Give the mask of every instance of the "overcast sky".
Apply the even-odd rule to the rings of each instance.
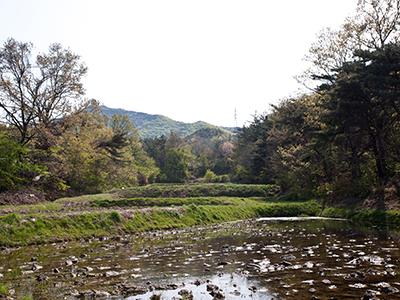
[[[202,120],[218,125],[234,126],[234,109],[237,108],[238,126],[249,120],[255,112],[261,113],[284,97],[296,94],[301,86],[292,78],[306,68],[303,58],[319,30],[327,26],[336,27],[355,10],[356,0],[302,0],[258,1],[212,0],[152,1],[114,0],[110,1],[86,0],[0,0],[0,38],[2,44],[9,36],[21,41],[33,42],[37,51],[45,51],[50,43],[57,42],[79,54],[89,69],[85,82],[87,97],[98,99],[107,106],[164,115],[180,121],[192,122]]]

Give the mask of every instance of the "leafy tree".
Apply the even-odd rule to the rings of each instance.
[[[396,44],[390,44],[381,49],[373,51],[362,51],[356,53],[356,60],[347,64],[340,68],[333,84],[329,85],[328,92],[331,97],[330,105],[331,111],[330,118],[331,126],[335,126],[338,133],[343,133],[351,138],[363,138],[368,142],[364,145],[366,151],[372,153],[375,161],[377,178],[380,186],[384,186],[393,174],[393,162],[399,158],[393,150],[399,146],[393,143],[393,137],[397,135],[397,126],[400,120],[400,79],[399,75],[400,69],[400,46]]]
[[[162,176],[164,176],[163,181],[175,183],[180,183],[185,181],[188,177],[188,166],[185,154],[182,150],[176,149],[169,149],[166,153],[165,167],[162,171]]]
[[[241,131],[238,135],[237,141],[234,152],[234,159],[236,163],[235,170],[235,176],[237,181],[253,183],[260,182],[270,182],[272,178],[269,173],[268,163],[270,147],[267,144],[267,134],[272,125],[268,115],[262,116],[255,116],[253,122],[247,127],[243,127]]]
[[[233,143],[234,139],[233,135],[221,129],[213,128],[205,128],[197,131],[184,139],[184,143],[188,145],[193,156],[192,162],[192,175],[198,178],[203,177],[207,169],[209,169],[219,175],[231,173],[232,167],[232,159],[234,147]]]
[[[143,142],[144,149],[147,153],[155,162],[157,166],[161,169],[163,169],[165,164],[165,154],[167,137],[163,136],[159,137],[146,139]]]
[[[60,174],[59,178],[70,188],[71,192],[80,193],[90,193],[103,191],[115,187],[122,187],[151,182],[158,175],[158,170],[153,160],[147,156],[143,148],[136,130],[126,117],[117,115],[109,119],[101,114],[95,107],[96,103],[92,103],[92,110],[71,115],[63,120],[61,134],[57,136],[57,140],[54,146],[50,148],[51,154],[45,161],[54,161],[53,174]]]
[[[191,147],[175,133],[171,132],[168,137],[162,136],[158,138],[148,139],[144,140],[144,148],[147,152],[149,156],[155,160],[157,166],[160,170],[157,180],[161,182],[183,182],[190,178],[196,167],[196,160],[192,153]]]
[[[22,184],[29,182],[30,183],[34,182],[35,177],[40,175],[44,170],[38,166],[33,164],[29,160],[28,155],[29,151],[26,147],[21,145],[9,137],[6,132],[0,130],[0,192],[15,188]]]

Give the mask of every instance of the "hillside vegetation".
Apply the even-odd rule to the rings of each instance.
[[[105,106],[101,106],[102,113],[109,117],[116,115],[126,115],[138,130],[139,134],[142,139],[150,138],[154,138],[162,136],[166,136],[173,132],[181,137],[185,137],[190,135],[201,129],[218,129],[222,130],[228,134],[232,134],[236,129],[227,127],[219,127],[202,121],[198,121],[193,123],[187,123],[174,120],[162,115],[156,115],[115,108],[110,108]]]

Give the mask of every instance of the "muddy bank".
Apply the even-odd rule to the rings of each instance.
[[[16,205],[31,204],[35,204],[46,201],[45,193],[32,189],[25,189],[27,190],[23,190],[4,192],[0,193],[0,206],[3,205]]]

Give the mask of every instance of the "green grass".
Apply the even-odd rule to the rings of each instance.
[[[117,191],[119,198],[150,197],[216,197],[220,196],[235,197],[268,197],[270,198],[276,196],[280,191],[278,186],[274,185],[260,185],[238,184],[220,184],[211,183],[207,184],[155,184],[131,188]]]
[[[387,210],[387,211],[368,209],[353,209],[337,208],[331,207],[323,210],[322,216],[327,217],[342,218],[346,218],[356,223],[363,225],[370,225],[382,227],[389,227],[395,229],[400,227],[400,211],[396,210]]]
[[[88,237],[111,236],[126,233],[134,233],[152,230],[179,228],[261,217],[286,217],[308,215],[314,216],[320,213],[321,207],[316,201],[298,202],[280,202],[275,199],[280,190],[276,185],[213,184],[193,184],[179,185],[156,184],[141,187],[112,191],[106,194],[86,195],[70,198],[62,198],[54,202],[28,205],[0,207],[0,245],[22,245],[69,240]]]
[[[90,205],[94,207],[101,207],[105,208],[114,207],[152,207],[156,206],[160,207],[179,206],[194,204],[195,205],[233,205],[252,204],[263,203],[266,201],[261,198],[255,198],[221,197],[190,197],[188,198],[134,198],[114,200],[95,200],[90,202]]]
[[[244,197],[202,197],[176,198],[146,198],[140,197],[123,199],[125,198],[121,198],[93,195],[85,195],[85,196],[69,198],[63,198],[53,202],[46,202],[38,204],[13,206],[0,206],[0,215],[6,215],[12,213],[27,214],[44,213],[53,214],[64,212],[74,212],[95,210],[101,208],[130,208],[151,207],[160,206],[158,207],[180,206],[192,204],[201,205],[240,205],[245,203],[250,204],[269,202],[276,201],[274,200],[266,200],[265,198],[257,197],[246,198]]]
[[[121,233],[133,233],[153,230],[179,228],[191,226],[212,224],[230,221],[260,217],[279,216],[317,215],[320,211],[320,206],[316,201],[275,203],[262,203],[252,200],[241,205],[199,205],[192,204],[174,208],[162,208],[156,207],[145,210],[137,210],[129,213],[125,212],[109,211],[66,215],[62,214],[54,216],[43,214],[22,215],[15,213],[0,217],[0,245],[22,245],[75,239],[86,237],[117,235]]]
[[[100,200],[109,200],[118,199],[118,194],[116,193],[101,193],[103,194],[84,195],[73,197],[59,198],[61,199],[56,200],[56,203],[73,203],[88,202]]]
[[[0,296],[7,296],[8,294],[8,287],[5,285],[1,283],[0,284]]]

